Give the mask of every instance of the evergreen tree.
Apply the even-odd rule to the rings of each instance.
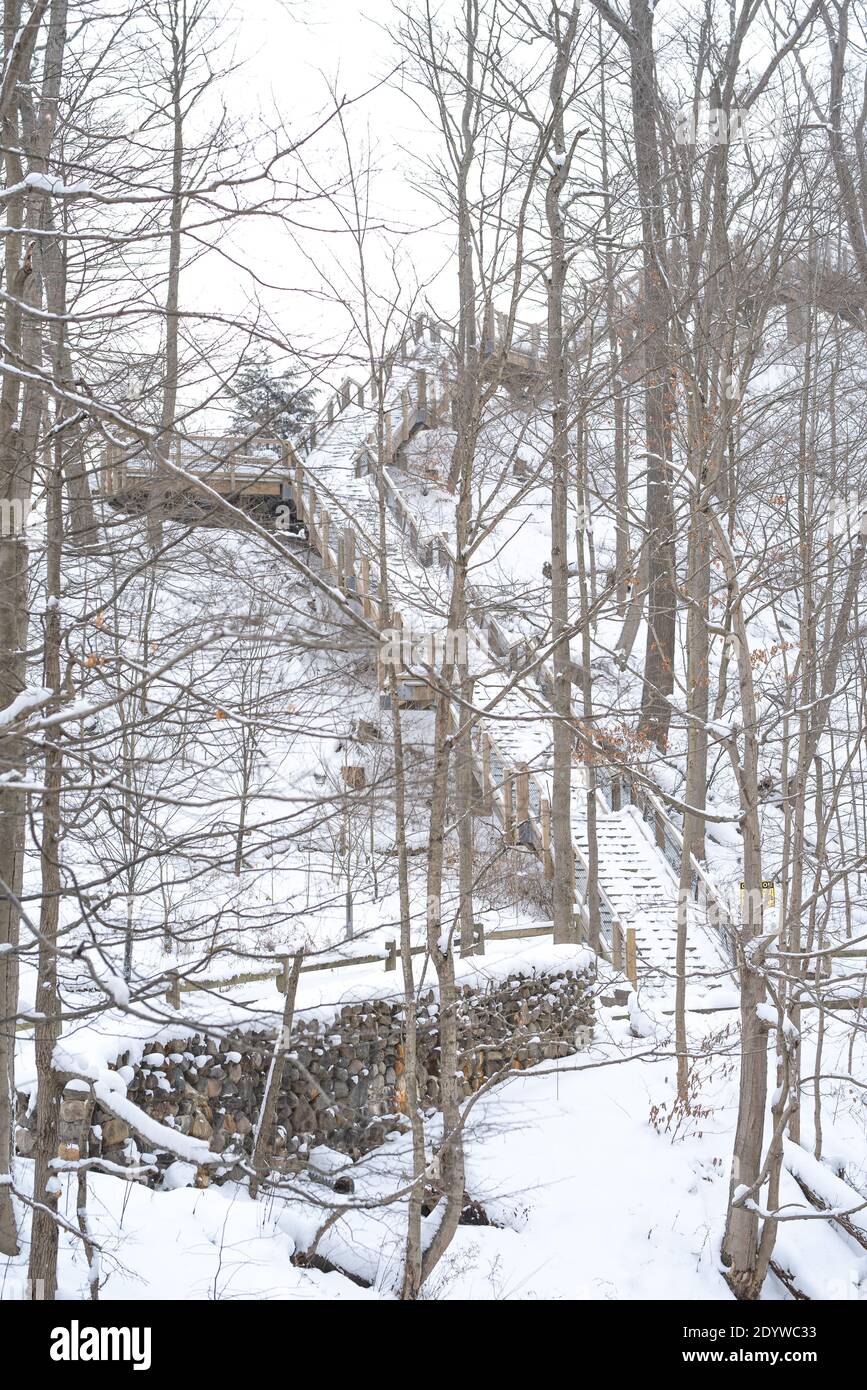
[[[298,387],[292,374],[287,371],[275,372],[268,358],[263,356],[253,360],[240,371],[232,394],[234,406],[231,428],[234,433],[248,434],[256,430],[268,436],[284,439],[296,436],[315,413],[311,392]]]

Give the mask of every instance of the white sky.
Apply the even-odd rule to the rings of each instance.
[[[397,50],[387,31],[397,17],[392,0],[368,0],[363,6],[352,0],[226,0],[227,28],[234,31],[235,53],[242,66],[226,83],[225,94],[232,111],[253,124],[257,116],[270,127],[278,114],[295,139],[311,129],[330,105],[329,81],[347,98],[361,98],[346,113],[356,158],[369,148],[376,168],[373,186],[373,212],[396,232],[390,239],[403,259],[399,280],[404,291],[412,291],[414,276],[432,282],[428,294],[437,310],[451,317],[456,309],[456,272],[452,261],[453,233],[449,225],[436,225],[436,210],[418,186],[426,158],[441,148],[438,138],[395,78],[386,83],[397,62]],[[305,229],[296,230],[271,220],[244,221],[221,245],[259,280],[211,253],[185,274],[181,294],[187,308],[218,308],[225,313],[263,314],[303,353],[322,360],[351,333],[350,319],[338,300],[351,294],[359,279],[350,239],[335,232],[335,215],[323,206],[304,210]],[[327,184],[346,170],[338,129],[334,125],[305,150],[313,177]],[[657,22],[661,75],[666,76],[665,34],[677,30],[683,0],[663,0]],[[371,249],[371,280],[380,286],[392,283],[383,260]],[[616,112],[613,89],[609,98],[609,125],[631,125],[626,105]],[[757,31],[750,45],[760,70],[766,60]],[[342,376],[342,369],[327,372],[332,379]]]
[[[394,226],[404,263],[402,285],[409,289],[413,261],[427,278],[449,260],[450,229],[410,234],[432,220],[423,195],[407,183],[407,170],[419,170],[409,151],[433,147],[433,138],[420,114],[395,84],[376,86],[394,68],[394,49],[383,27],[395,17],[391,0],[372,0],[362,8],[345,0],[232,0],[227,19],[235,31],[235,52],[242,66],[224,88],[232,109],[273,126],[276,111],[294,138],[313,128],[330,105],[329,81],[348,98],[364,96],[347,111],[347,124],[359,166],[367,149],[375,165],[374,208],[377,218]],[[181,292],[187,307],[213,307],[217,297],[223,311],[251,310],[256,293],[262,308],[290,339],[317,352],[343,341],[350,327],[346,312],[316,293],[325,276],[332,281],[336,300],[356,280],[354,252],[346,234],[336,232],[337,219],[325,205],[303,211],[298,232],[275,221],[246,221],[231,234],[231,252],[236,259],[253,268],[260,283],[211,254],[186,273]],[[347,168],[338,128],[333,125],[304,150],[313,177],[326,184]],[[438,286],[437,303],[445,313],[455,308],[451,268]],[[383,267],[374,254],[372,278],[382,283]]]

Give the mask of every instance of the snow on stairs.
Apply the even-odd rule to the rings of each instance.
[[[597,816],[599,880],[611,910],[624,927],[635,927],[641,984],[670,993],[676,977],[677,879],[633,806],[611,813],[600,806]],[[360,546],[370,557],[372,573],[377,570],[375,537],[378,531],[378,510],[374,480],[356,475],[355,460],[373,421],[373,411],[351,404],[321,431],[304,464],[304,473],[318,484],[343,516],[354,520]],[[421,562],[389,511],[386,516],[386,543],[392,575],[392,599],[405,618],[429,626],[436,610],[444,611],[443,574]],[[499,750],[495,755],[504,776],[513,742],[521,748],[512,758],[539,771],[548,763],[549,730],[539,720],[548,703],[534,691],[532,699],[518,687],[497,704],[495,722],[481,721]],[[705,911],[692,901],[688,910],[687,968],[691,976],[720,978],[731,966]],[[584,795],[577,790],[573,802],[573,830],[577,849],[588,856]],[[477,695],[494,696],[494,687],[509,680],[508,672],[489,669],[480,679]],[[393,409],[412,372],[399,369],[388,395],[387,408]],[[509,733],[511,719],[514,723],[515,737]]]
[[[678,884],[663,857],[651,841],[640,816],[631,806],[616,812],[597,811],[596,826],[599,883],[623,925],[635,927],[640,979],[645,986],[667,990],[673,987],[676,974],[677,908]],[[706,916],[697,905],[691,902],[688,909],[687,970],[692,977],[705,975],[715,979],[729,967]],[[576,843],[586,856],[589,850],[586,819],[580,818],[574,826]]]

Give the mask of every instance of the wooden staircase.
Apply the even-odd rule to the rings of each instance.
[[[481,803],[499,825],[507,843],[522,843],[536,849],[546,878],[555,874],[550,821],[550,709],[543,681],[511,686],[513,647],[495,619],[483,614],[481,624],[470,622],[475,641],[470,670],[477,674],[475,704],[492,712],[477,722],[471,744]],[[379,502],[373,468],[373,410],[360,387],[324,427],[321,421],[294,457],[294,499],[325,569],[343,593],[354,597],[367,617],[384,627],[378,596]],[[635,928],[641,982],[667,989],[674,979],[678,883],[669,865],[680,853],[678,830],[650,795],[653,833],[647,832],[648,792],[619,778],[627,806],[617,812],[610,809],[611,775],[602,771],[597,829],[602,955],[621,966],[626,928]],[[446,611],[453,559],[446,537],[427,533],[387,467],[378,471],[386,501],[386,544],[393,609],[387,620],[408,629],[431,626],[431,614]],[[407,365],[395,367],[387,401],[386,454],[388,463],[418,425],[436,422],[448,408],[448,377],[416,367],[409,352]],[[689,906],[689,957],[693,970],[717,976],[730,968],[727,910],[703,868],[693,860],[693,898]],[[586,837],[585,794],[575,788],[573,817],[578,919],[586,938],[589,921],[584,892],[590,848]]]

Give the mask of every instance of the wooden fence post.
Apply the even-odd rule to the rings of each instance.
[[[397,954],[396,941],[392,939],[385,942],[386,951],[385,962],[385,971],[395,971],[397,967]]]
[[[631,927],[627,927],[626,932],[626,974],[633,986],[633,988],[637,988],[637,960],[636,937],[635,928]]]

